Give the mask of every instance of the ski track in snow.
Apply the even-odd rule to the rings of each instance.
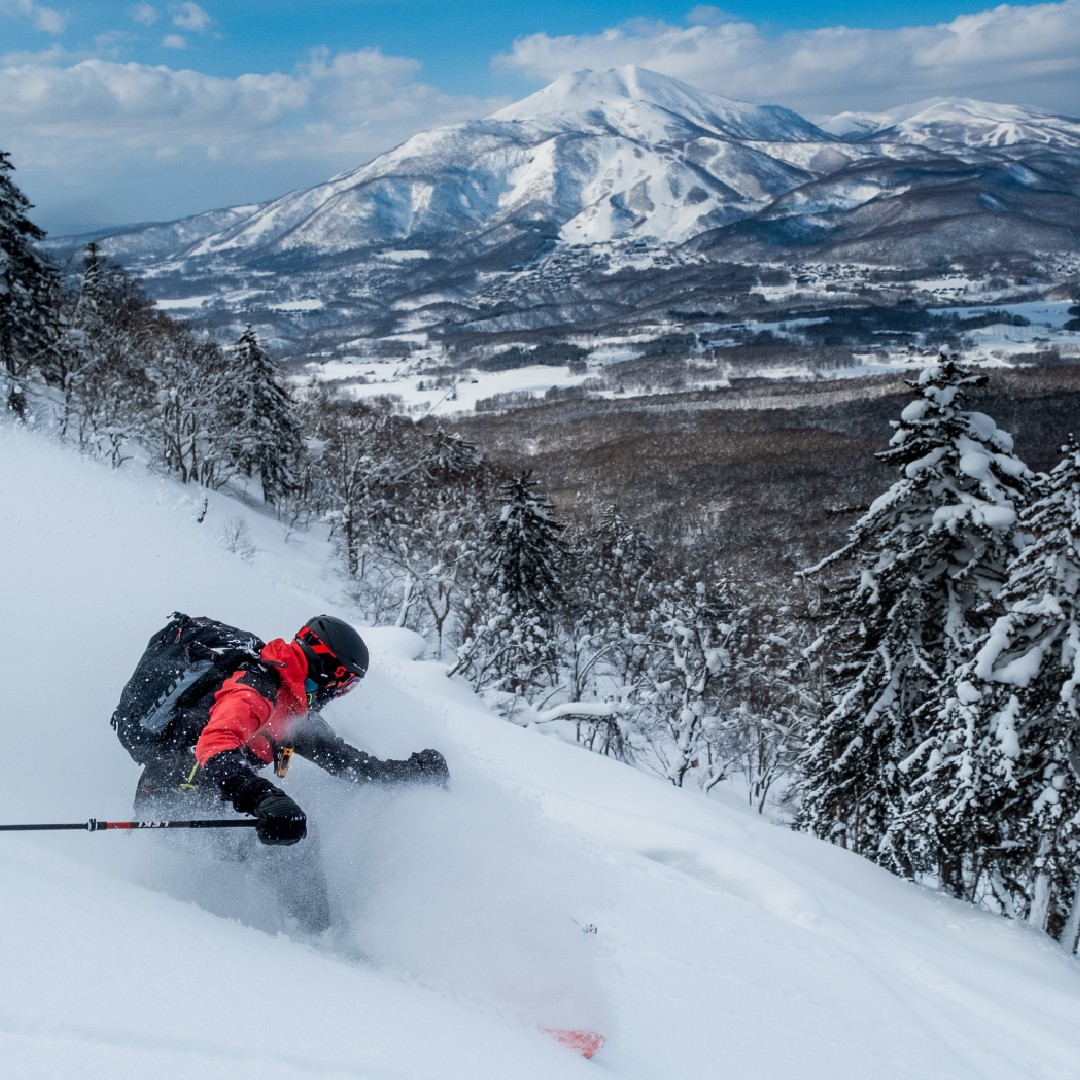
[[[309,812],[335,915],[335,928],[316,939],[282,913],[273,882],[279,854],[262,848],[245,864],[208,856],[203,837],[107,833],[3,834],[0,913],[6,932],[0,991],[0,1060],[5,1078],[74,1076],[96,1080],[173,1076],[401,1080],[523,1080],[602,1075],[617,1080],[799,1077],[808,1080],[1001,1080],[1077,1076],[1079,966],[1044,936],[904,882],[841,850],[766,823],[728,792],[709,799],[495,717],[405,630],[366,627],[374,666],[363,688],[327,715],[345,737],[384,757],[434,745],[446,750],[453,777],[451,791],[392,792],[347,788],[300,761],[284,783]],[[205,495],[133,469],[113,473],[29,432],[0,425],[1,653],[6,684],[0,817],[4,822],[127,817],[136,770],[106,722],[123,683],[151,632],[176,608],[219,616],[268,637],[290,632],[316,610],[348,612],[322,536],[290,535],[271,518],[213,492],[204,524],[195,522]],[[604,1030],[608,1044],[590,1063],[538,1032],[540,1027],[577,1025]],[[250,565],[223,549],[220,530],[241,514],[259,551]],[[302,888],[301,863],[291,864],[290,881]]]

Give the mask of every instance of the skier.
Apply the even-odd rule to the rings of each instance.
[[[139,779],[135,801],[136,813],[165,814],[195,804],[205,810],[228,800],[236,811],[255,816],[257,838],[266,845],[293,845],[307,836],[306,814],[292,798],[255,771],[273,763],[278,777],[284,776],[294,751],[333,775],[355,782],[446,784],[448,772],[444,756],[431,748],[413,754],[406,760],[380,760],[347,744],[318,713],[327,703],[351,691],[368,672],[369,652],[361,637],[346,621],[322,614],[306,622],[291,642],[278,638],[263,646],[256,661],[246,662],[217,688],[208,711],[192,725],[190,713],[175,729],[175,735],[159,742]]]

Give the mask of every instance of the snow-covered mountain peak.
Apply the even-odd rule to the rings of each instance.
[[[540,121],[549,117],[585,116],[598,110],[605,110],[626,102],[656,106],[674,113],[708,113],[711,99],[733,105],[737,104],[705,94],[676,79],[633,65],[625,65],[618,68],[603,70],[584,69],[567,73],[539,91],[492,114],[491,119],[505,121]]]
[[[700,91],[675,78],[633,65],[605,70],[585,69],[565,74],[541,90],[491,115],[490,121],[521,122],[564,130],[598,131],[606,128],[623,134],[657,140],[667,135],[680,138],[695,127],[721,138],[759,141],[816,140],[827,137],[822,131],[792,111],[776,106],[761,106]]]
[[[906,133],[921,129],[946,138],[959,135],[970,145],[1009,145],[1021,142],[1048,142],[1059,138],[1062,130],[1072,129],[1074,133],[1080,133],[1080,126],[1064,117],[1039,109],[1017,105],[994,103],[968,98],[944,98],[922,103],[900,119],[897,127]]]
[[[550,266],[557,289],[566,284],[558,260],[578,257],[577,249],[611,245],[652,251],[711,235],[704,247],[756,261],[831,243],[846,245],[843,258],[895,259],[896,243],[880,246],[872,234],[901,207],[898,197],[915,188],[932,192],[904,223],[919,256],[931,240],[950,258],[956,240],[928,235],[958,214],[997,214],[992,231],[980,233],[980,250],[1074,250],[1077,160],[1080,155],[1080,122],[1031,108],[944,97],[877,113],[847,112],[819,127],[784,107],[745,103],[696,89],[675,78],[631,65],[612,69],[571,71],[539,91],[489,116],[417,133],[387,153],[318,185],[268,202],[99,238],[102,253],[159,274],[205,274],[216,292],[223,273],[258,266],[260,311],[266,308],[264,287],[292,301],[297,271],[312,275],[303,295],[338,287],[341,266],[350,266],[342,304],[325,306],[352,327],[371,326],[366,313],[416,303],[416,295],[440,298],[431,310],[500,291],[488,275]],[[951,161],[978,190],[959,210],[954,203],[966,192],[940,183]],[[1017,193],[1019,187],[1033,193],[1046,178],[1065,203]],[[510,318],[544,323],[551,308]],[[390,314],[393,325],[413,327],[418,316]],[[403,265],[397,251],[420,252]],[[1011,193],[1003,214],[1001,184]]]
[[[676,79],[643,68],[626,66],[608,71],[583,70],[567,74],[539,92],[488,117],[421,132],[371,162],[306,191],[290,193],[221,230],[206,232],[183,256],[199,258],[230,252],[284,253],[299,250],[336,254],[386,244],[411,243],[410,236],[423,235],[425,249],[445,238],[482,237],[480,244],[505,243],[512,234],[532,245],[535,223],[543,221],[565,243],[599,243],[632,235],[676,243],[754,210],[815,175],[811,164],[821,144],[833,138],[786,108],[754,105],[700,92]]]
[[[916,143],[921,145],[936,146],[947,144],[989,149],[1041,143],[1080,148],[1080,121],[1037,108],[958,97],[945,97],[924,100],[879,113],[844,112],[821,125],[824,129],[838,136],[862,134],[875,141]]]
[[[846,110],[842,112],[818,121],[818,126],[824,131],[842,139],[856,139],[870,135],[893,125],[897,121],[892,111],[878,112],[851,110]]]

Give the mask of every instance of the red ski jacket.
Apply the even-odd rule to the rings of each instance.
[[[240,764],[240,769],[260,768],[275,761],[276,752],[287,745],[328,773],[356,782],[370,781],[397,782],[416,778],[424,770],[412,761],[380,760],[354,747],[338,736],[310,703],[305,686],[309,662],[298,644],[275,638],[262,649],[259,663],[231,675],[216,693],[205,725],[195,744],[195,755],[200,767],[222,754],[237,750],[246,762]],[[219,784],[235,773],[237,763],[230,764],[216,779]],[[220,759],[216,764],[223,764],[229,759]]]
[[[263,668],[237,672],[227,679],[215,696],[208,720],[196,744],[195,754],[200,767],[219,752],[238,749],[246,750],[264,763],[273,762],[276,748],[292,742],[297,729],[308,714],[308,701],[305,689],[308,661],[298,643],[275,639],[267,644],[259,654]]]

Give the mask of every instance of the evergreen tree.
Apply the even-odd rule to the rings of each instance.
[[[80,446],[85,446],[88,438],[87,426],[83,421],[85,414],[86,383],[90,372],[96,367],[100,367],[100,343],[104,336],[105,320],[99,304],[100,292],[101,261],[96,244],[91,244],[85,249],[83,270],[80,276],[79,289],[73,300],[58,350],[60,362],[60,384],[63,395],[63,413],[60,420],[60,433],[64,439],[74,434]]]
[[[17,380],[31,371],[38,371],[50,380],[56,376],[54,350],[59,331],[58,297],[59,293],[59,275],[34,249],[34,243],[44,238],[45,233],[26,217],[31,205],[12,178],[13,167],[6,152],[0,151],[0,365],[10,378],[13,390]]]
[[[827,704],[824,714],[811,723],[801,764],[803,801],[799,824],[872,858],[906,876],[945,865],[931,822],[908,813],[913,784],[941,737],[936,721],[941,688],[965,661],[988,620],[988,604],[1000,590],[1009,561],[1022,546],[1015,518],[1026,497],[1028,472],[1012,452],[1012,440],[984,414],[962,409],[965,390],[986,381],[945,357],[910,383],[918,396],[902,413],[889,447],[876,456],[900,470],[900,479],[854,524],[847,544],[807,573],[844,570],[825,602],[826,629],[816,651],[826,659]]]
[[[483,592],[481,558],[489,500],[483,473],[430,474],[424,470],[409,470],[409,478],[396,484],[370,520],[371,561],[401,585],[397,623],[434,636],[436,655],[441,656],[445,640],[461,640],[468,632],[466,626],[472,613],[470,600]]]
[[[952,722],[949,737],[925,779],[938,816],[968,841],[968,851],[981,853],[981,860],[966,867],[970,880],[983,873],[1008,911],[1061,938],[1073,951],[1080,926],[1080,447],[1071,437],[1062,462],[1037,485],[1035,501],[1021,519],[1033,542],[1014,562],[1000,598],[1001,613],[985,636],[975,657],[960,673],[946,703],[945,715]]]
[[[451,433],[440,429],[426,437],[428,443],[424,461],[424,470],[432,479],[453,480],[476,475],[482,467],[482,458],[475,446],[456,433]]]
[[[276,366],[268,352],[261,347],[252,328],[248,325],[236,344],[221,406],[228,456],[235,467],[249,477],[258,474],[265,499],[271,505],[296,488],[298,481],[297,465],[304,448],[302,424],[285,388],[278,377]]]
[[[386,425],[386,417],[375,408],[358,404],[346,405],[333,399],[320,387],[305,403],[304,412],[315,442],[304,487],[304,497],[315,513],[329,523],[345,564],[346,575],[351,578],[364,577],[366,568],[365,557],[369,550],[373,516],[377,510],[374,488],[388,467],[377,451],[379,429]]]
[[[639,594],[642,583],[649,574],[654,560],[654,548],[651,542],[623,513],[616,504],[610,504],[603,512],[592,535],[589,546],[593,566],[603,581],[610,584],[622,601],[634,604]]]
[[[745,780],[749,802],[762,813],[776,784],[792,774],[801,745],[803,721],[816,704],[809,699],[800,647],[801,634],[785,605],[775,612],[764,602],[752,602],[748,595],[733,615],[734,631],[729,637],[730,668],[723,674],[726,683],[717,714],[706,727],[706,756],[700,774],[700,786],[706,791],[731,775],[741,775]]]
[[[184,328],[166,323],[151,343],[151,378],[154,386],[155,404],[150,427],[151,437],[157,444],[163,463],[185,483],[192,482],[209,487],[221,487],[234,472],[227,438],[229,417],[221,410],[228,391],[229,374],[222,350],[213,342],[202,340]]]
[[[537,491],[529,471],[504,486],[501,492],[503,503],[489,534],[487,544],[493,585],[500,596],[505,598],[511,611],[544,610],[558,604],[564,595],[559,573],[565,548],[560,536],[564,526],[553,517],[553,505]]]
[[[539,687],[557,685],[559,670],[556,634],[558,616],[564,596],[560,575],[565,548],[560,535],[564,527],[554,518],[552,504],[537,492],[530,473],[523,474],[501,488],[502,504],[486,537],[483,551],[490,585],[482,595],[480,608],[472,615],[473,631],[462,643],[452,674],[461,672],[479,689],[490,689],[510,695],[502,705],[507,712],[515,710],[517,701]]]
[[[740,633],[740,623],[746,614],[732,585],[724,580],[712,583],[680,579],[660,584],[653,593],[647,632],[651,643],[647,697],[653,721],[641,732],[662,774],[676,786],[682,786],[690,770],[709,767],[710,743],[723,708],[733,704],[735,658],[733,647]]]

